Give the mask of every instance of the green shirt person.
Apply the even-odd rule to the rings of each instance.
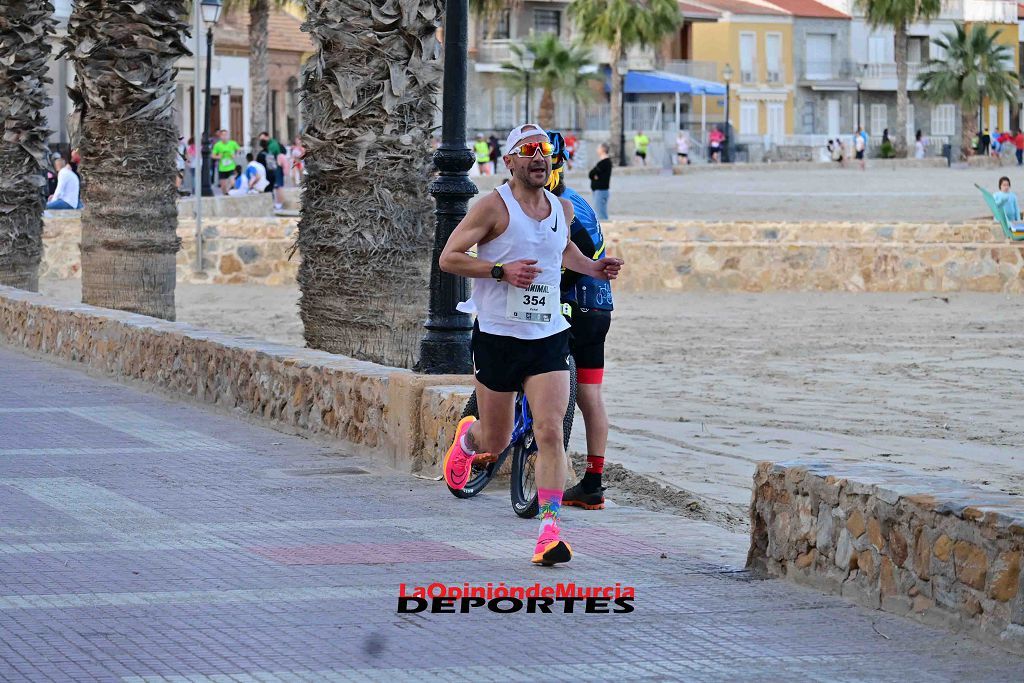
[[[490,175],[492,171],[490,163],[490,145],[484,138],[483,134],[478,134],[473,145],[475,157],[481,175]]]
[[[645,161],[650,141],[649,137],[644,134],[641,129],[634,137],[635,155],[640,159],[641,163],[645,165]]]
[[[236,141],[228,139],[228,131],[222,131],[220,139],[215,143],[211,151],[211,157],[218,160],[218,170],[222,173],[231,173],[237,166],[233,156],[239,151],[240,147]]]

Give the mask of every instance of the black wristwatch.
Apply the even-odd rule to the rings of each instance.
[[[497,262],[492,268],[490,272],[491,277],[498,281],[502,280],[504,276],[504,271],[503,264]]]

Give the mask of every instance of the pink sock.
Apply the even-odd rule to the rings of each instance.
[[[557,523],[560,510],[563,491],[559,489],[550,489],[538,488],[538,499],[540,510],[541,521],[536,552],[541,552],[547,544],[560,539],[560,531]]]

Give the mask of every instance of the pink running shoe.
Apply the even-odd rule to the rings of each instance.
[[[572,551],[570,545],[560,539],[560,532],[557,524],[550,524],[544,531],[543,535],[538,539],[532,559],[532,563],[547,566],[570,561],[572,557]]]
[[[467,453],[461,446],[461,440],[477,417],[467,416],[458,423],[455,437],[451,446],[446,453],[443,462],[444,477],[447,485],[453,490],[462,490],[470,477],[474,455]]]

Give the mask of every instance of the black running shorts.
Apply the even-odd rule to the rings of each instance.
[[[497,392],[515,392],[522,389],[524,380],[529,377],[550,372],[569,370],[569,330],[542,339],[528,340],[482,332],[475,323],[471,343],[476,378],[487,388]]]
[[[604,369],[604,348],[611,321],[611,311],[592,309],[581,309],[576,303],[572,303],[570,321],[571,325],[569,346],[570,351],[576,362],[578,373],[583,370]],[[595,382],[584,383],[600,383],[599,379]]]

